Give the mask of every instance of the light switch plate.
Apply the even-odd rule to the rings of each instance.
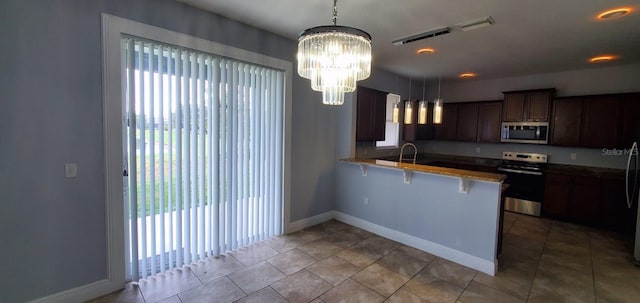
[[[66,179],[67,178],[73,178],[77,177],[77,163],[65,163],[64,167],[65,171],[64,175]]]

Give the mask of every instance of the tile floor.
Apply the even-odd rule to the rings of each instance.
[[[640,302],[640,269],[631,263],[631,239],[612,233],[561,222],[525,216],[506,212],[504,224],[504,242],[503,251],[499,258],[499,272],[493,277],[337,221],[329,221],[292,234],[272,239],[216,258],[212,258],[134,283],[128,284],[124,290],[90,301],[94,303],[103,302],[159,302],[166,303],[183,302],[311,302],[315,303],[352,302]]]

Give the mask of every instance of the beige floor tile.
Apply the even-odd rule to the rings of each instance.
[[[175,295],[183,291],[193,288],[202,284],[198,278],[194,274],[190,268],[179,268],[177,269],[160,274],[141,280],[138,285],[145,300],[148,303],[156,302]]]
[[[499,303],[523,303],[526,301],[523,299],[514,297],[510,295],[488,286],[482,284],[477,282],[472,281],[462,294],[458,300],[458,302],[465,303],[482,303],[486,302]]]
[[[249,266],[263,261],[278,254],[278,252],[264,243],[257,243],[250,246],[246,247],[230,252],[232,256],[245,265]]]
[[[319,239],[327,235],[327,233],[323,231],[314,230],[313,228],[309,228],[302,230],[286,235],[293,238],[299,241],[304,242],[314,241]]]
[[[293,249],[299,247],[305,243],[294,237],[286,235],[288,236],[281,236],[272,238],[262,242],[277,251],[281,253],[286,252]]]
[[[543,239],[546,238],[549,231],[549,227],[545,225],[533,224],[521,221],[518,221],[513,224],[509,231],[509,234],[514,234],[524,236],[534,237]]]
[[[608,280],[631,281],[640,281],[640,266],[639,268],[633,264],[633,257],[627,258],[593,258],[594,275],[596,280]],[[640,283],[638,285],[640,288]]]
[[[362,269],[342,259],[335,256],[331,256],[314,264],[307,268],[310,271],[319,276],[328,282],[334,285],[337,285]]]
[[[408,281],[408,278],[392,271],[378,264],[373,264],[351,277],[352,279],[357,281],[375,291],[385,297],[389,297],[391,295]]]
[[[351,228],[351,226],[337,220],[333,219],[322,223],[315,226],[318,226],[322,228],[326,233],[335,233],[341,231],[347,230],[347,229]]]
[[[544,248],[546,239],[539,236],[523,235],[509,233],[504,236],[503,241],[503,245],[510,245],[520,247],[524,249],[530,250],[537,253],[541,253]]]
[[[240,300],[236,301],[236,303],[288,303],[288,301],[270,287],[267,287],[255,292]]]
[[[314,299],[333,287],[333,286],[318,276],[306,270],[302,270],[294,274],[271,285],[271,287],[275,290],[282,296],[292,303],[305,303]]]
[[[144,299],[137,285],[133,283],[129,283],[125,285],[124,289],[114,292],[105,296],[100,297],[86,302],[87,303],[145,303]]]
[[[382,254],[382,255],[386,255],[392,251],[396,248],[400,246],[400,243],[378,236],[372,236],[360,242],[359,245],[367,248]]]
[[[181,303],[183,302],[179,299],[178,295],[177,295],[170,297],[157,302],[158,303]]]
[[[437,303],[438,302],[454,302],[464,290],[464,289],[448,282],[434,277],[427,272],[422,271],[422,272],[405,284],[401,290],[403,289],[429,302]]]
[[[193,288],[183,292],[178,295],[182,303],[216,302],[224,303],[227,302],[231,303],[241,298],[245,297],[245,293],[226,277],[221,278]]]
[[[599,303],[620,302],[636,303],[640,301],[640,280],[637,279],[633,280],[606,279],[598,278],[596,275],[595,282],[596,301]]]
[[[357,245],[342,250],[337,253],[336,252],[336,256],[360,268],[363,268],[375,262],[382,257],[382,254],[364,247]]]
[[[319,260],[327,257],[339,251],[342,248],[324,239],[314,241],[310,242],[298,248],[298,249],[311,256]]]
[[[404,289],[400,289],[385,301],[385,303],[429,303],[429,302],[409,292]]]
[[[495,276],[491,276],[480,272],[472,280],[494,288],[515,297],[526,300],[528,297],[535,275],[535,268],[533,272],[528,272],[517,268],[505,266],[499,266],[499,269]]]
[[[539,268],[533,283],[528,302],[595,302],[593,275],[584,273],[567,267],[558,267],[560,266],[542,264]]]
[[[556,250],[549,250],[545,249],[540,262],[541,265],[558,266],[568,267],[588,274],[592,274],[592,259],[590,253],[584,254],[573,254],[569,252],[564,252]]]
[[[365,302],[370,303],[383,302],[385,298],[381,296],[377,293],[355,281],[351,279],[347,279],[321,296],[320,299],[326,303],[358,303]]]
[[[441,258],[437,258],[437,259],[430,263],[422,272],[427,272],[434,277],[451,283],[462,288],[466,288],[476,274],[477,272],[474,270],[466,267]]]
[[[351,227],[351,228],[344,230],[357,235],[363,240],[368,238],[374,236],[374,234],[365,230],[355,227]]]
[[[429,263],[434,260],[436,256],[418,249],[404,245],[401,245],[395,250],[404,253],[412,257],[426,262]]]
[[[217,257],[211,257],[194,263],[189,266],[195,275],[204,283],[215,280],[221,277],[246,267],[246,266],[230,255],[221,255]]]
[[[538,251],[525,248],[520,246],[512,245],[509,243],[503,243],[502,251],[498,258],[500,262],[503,262],[503,259],[511,261],[512,260],[517,261],[520,263],[535,264],[536,267],[541,258],[542,251]]]
[[[246,293],[248,294],[263,288],[286,277],[283,273],[267,262],[265,261],[253,265],[228,275],[229,278]]]
[[[285,274],[290,275],[310,265],[315,263],[317,260],[314,258],[297,249],[293,249],[285,253],[280,254],[273,257],[267,260],[267,261],[279,270]]]
[[[332,243],[342,248],[348,247],[353,245],[363,240],[361,236],[350,232],[345,230],[327,235],[323,239]]]
[[[380,259],[377,263],[387,268],[408,278],[412,277],[424,268],[429,262],[418,259],[410,256],[396,249]]]

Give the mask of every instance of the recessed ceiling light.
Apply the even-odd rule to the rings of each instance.
[[[590,58],[589,61],[591,63],[598,63],[610,61],[614,60],[618,58],[618,56],[614,55],[600,55]]]
[[[417,54],[431,54],[435,52],[436,51],[432,48],[422,48],[418,50],[417,49]]]
[[[472,78],[477,76],[477,74],[473,73],[463,73],[459,75],[459,77],[464,79],[465,78]]]
[[[602,20],[606,20],[618,18],[629,14],[632,10],[631,8],[625,7],[624,8],[620,8],[608,10],[598,14],[597,19]]]

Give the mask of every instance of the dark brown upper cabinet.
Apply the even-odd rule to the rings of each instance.
[[[388,93],[360,86],[357,89],[357,97],[356,140],[359,141],[381,141],[385,139],[386,107],[386,99]]]
[[[502,101],[483,101],[479,102],[444,103],[443,107],[443,123],[439,125],[435,125],[435,140],[450,140],[472,142],[500,142],[500,138],[502,107]]]
[[[589,96],[583,100],[582,107],[582,119],[581,124],[579,145],[584,147],[601,148],[610,148],[617,147],[619,131],[618,131],[620,108],[621,103],[618,97],[614,95]]]
[[[442,123],[435,125],[435,140],[457,140],[457,103],[443,103],[442,114]]]
[[[552,145],[600,148],[624,147],[633,126],[640,117],[638,110],[640,106],[636,107],[634,112],[633,106],[625,102],[626,94],[612,94],[608,95],[580,96],[555,99],[553,103],[553,118],[551,142]]]
[[[477,142],[478,122],[478,103],[472,102],[474,103],[459,103],[457,106],[457,115],[456,140],[461,141]]]
[[[630,148],[633,142],[637,142],[640,141],[640,93],[632,93],[628,94],[623,94],[619,95],[621,104],[620,125],[619,147],[624,148]]]
[[[504,92],[504,96],[503,113],[502,117],[504,122],[528,122],[549,121],[549,115],[551,102],[555,93],[555,89],[540,89],[538,90],[516,91]]]
[[[493,102],[482,102],[478,104],[478,142],[499,143],[501,138],[500,134],[501,130],[502,112],[502,101],[497,101]]]
[[[582,99],[579,97],[570,97],[553,100],[553,116],[551,132],[551,139],[550,143],[553,145],[566,146],[579,146],[580,130],[580,126],[582,114]]]

